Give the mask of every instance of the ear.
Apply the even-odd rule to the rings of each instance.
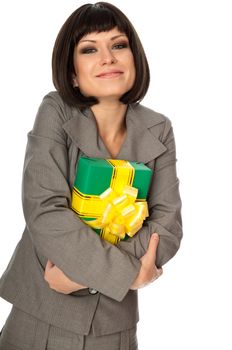
[[[73,74],[72,77],[72,84],[74,88],[77,87],[78,87],[78,85],[77,76]]]

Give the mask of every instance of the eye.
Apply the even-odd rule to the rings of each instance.
[[[92,47],[85,47],[87,48],[83,48],[79,51],[83,54],[91,54],[97,51],[96,50],[96,49]]]
[[[129,44],[125,42],[123,43],[119,43],[114,45],[113,48],[114,49],[118,50],[119,48],[119,50],[122,49],[130,47],[129,46]]]

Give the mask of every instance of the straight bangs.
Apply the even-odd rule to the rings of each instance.
[[[75,45],[80,41],[82,37],[93,32],[106,32],[111,30],[116,27],[117,27],[120,32],[124,33],[129,36],[130,31],[126,21],[123,21],[119,15],[108,8],[104,7],[100,4],[96,4],[86,8],[86,11],[83,11],[78,20],[78,24],[76,30],[74,31],[74,35],[73,40]]]

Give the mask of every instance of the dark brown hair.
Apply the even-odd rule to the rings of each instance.
[[[126,34],[128,38],[130,46],[134,59],[136,74],[134,85],[128,92],[121,96],[120,101],[126,104],[139,102],[145,95],[149,86],[150,78],[149,67],[143,47],[137,34],[133,26],[129,20],[118,8],[111,4],[106,2],[99,2],[95,4],[85,4],[73,12],[63,25],[56,39],[53,51],[52,60],[52,66],[53,82],[55,87],[66,103],[72,106],[76,106],[82,108],[96,104],[99,101],[94,97],[89,97],[83,96],[78,88],[74,88],[72,83],[75,72],[73,62],[73,55],[75,47],[84,35],[96,32],[108,31],[116,27],[121,32]]]

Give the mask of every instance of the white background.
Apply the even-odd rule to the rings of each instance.
[[[149,107],[168,116],[172,121],[176,139],[177,155],[177,167],[183,206],[183,216],[184,238],[179,252],[164,268],[164,276],[151,285],[139,291],[140,321],[138,325],[138,335],[140,350],[155,349],[164,350],[231,349],[231,296],[231,216],[231,164],[232,72],[231,34],[232,28],[230,1],[185,0],[121,1],[112,2],[125,12],[136,28],[144,45],[150,65],[152,81],[149,91],[143,103]],[[44,1],[8,1],[0,4],[0,37],[1,53],[0,57],[1,97],[0,166],[1,185],[0,276],[5,269],[24,228],[24,221],[21,203],[21,184],[24,155],[28,132],[32,127],[37,109],[44,94],[54,89],[51,80],[51,52],[58,31],[68,15],[85,2],[49,0]],[[0,299],[0,328],[3,324],[12,306],[5,300]]]

